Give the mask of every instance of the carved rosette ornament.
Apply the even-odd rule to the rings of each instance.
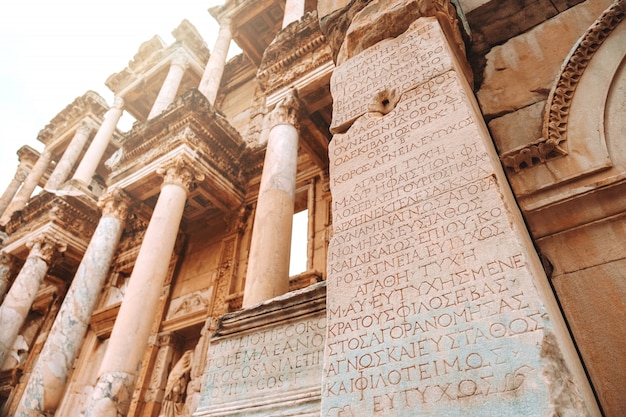
[[[98,206],[102,211],[102,216],[112,216],[122,221],[126,219],[132,200],[124,191],[118,188],[115,188],[108,191],[101,196],[98,202]]]
[[[518,172],[522,169],[529,168],[538,163],[544,163],[549,159],[568,154],[566,144],[570,109],[577,88],[583,74],[594,55],[616,27],[626,16],[626,0],[615,0],[583,35],[574,46],[562,66],[556,81],[549,95],[544,116],[542,138],[531,144],[502,154],[500,158],[504,166]]]
[[[189,161],[187,158],[180,156],[167,163],[162,167],[157,170],[157,174],[163,177],[163,186],[168,184],[177,185],[188,191],[192,191],[196,187],[196,183],[204,180],[205,176],[194,169],[192,161]]]
[[[52,238],[46,235],[41,235],[31,240],[27,243],[27,247],[31,250],[29,256],[37,257],[49,265],[61,254],[67,250],[67,244],[59,242]]]
[[[284,124],[288,124],[294,126],[299,132],[300,128],[300,118],[303,106],[300,100],[296,89],[292,88],[288,92],[284,99],[278,103],[270,113],[269,118],[269,125],[270,129],[277,125]]]

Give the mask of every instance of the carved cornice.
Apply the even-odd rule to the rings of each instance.
[[[44,192],[31,199],[23,211],[18,214],[14,214],[5,227],[6,231],[10,236],[10,241],[14,241],[47,223],[53,223],[72,234],[83,238],[91,235],[95,229],[99,219],[99,214],[94,204],[87,200],[72,196],[58,196],[49,192]]]
[[[157,56],[159,60],[163,55],[166,47],[161,38],[155,35],[154,37],[140,45],[138,51],[125,69],[108,77],[104,84],[115,93],[134,80],[137,72],[151,64]]]
[[[40,155],[38,151],[27,145],[23,145],[17,152],[18,157],[21,164],[23,163],[32,166],[36,163]]]
[[[302,19],[289,25],[280,32],[265,51],[257,76],[268,95],[282,87],[288,86],[305,74],[327,63],[332,61],[331,49],[320,29],[316,10],[306,14]]]
[[[37,139],[41,142],[47,145],[67,129],[77,123],[90,113],[101,119],[109,108],[105,100],[98,94],[92,91],[88,91],[82,96],[78,97],[62,111],[53,118],[48,125],[39,132]]]
[[[626,0],[615,0],[583,35],[574,46],[561,67],[559,74],[547,100],[542,133],[542,137],[533,143],[502,154],[500,158],[504,166],[518,172],[522,169],[529,168],[538,163],[544,163],[548,160],[560,156],[567,155],[568,122],[571,105],[577,88],[582,76],[593,56],[619,23],[623,21],[626,15]]]
[[[172,34],[177,41],[182,43],[195,53],[202,63],[207,63],[210,55],[209,49],[197,30],[188,20],[184,19],[177,28],[172,31]]]

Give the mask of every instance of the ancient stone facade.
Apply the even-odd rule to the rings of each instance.
[[[209,11],[221,27],[216,44],[207,46],[193,26],[185,20],[172,32],[176,41],[168,46],[157,36],[141,45],[127,67],[105,80],[116,99],[110,105],[91,90],[69,104],[38,135],[43,151],[21,147],[15,176],[0,197],[0,416],[337,416],[624,416],[625,333],[626,138],[626,3],[622,0],[499,1],[481,0],[229,0]],[[123,111],[137,120],[129,132],[116,128]],[[291,240],[305,241],[306,251],[290,251]],[[227,61],[232,41],[243,53]],[[294,217],[304,215],[305,224],[294,233]],[[290,257],[302,260],[298,271],[290,271]]]

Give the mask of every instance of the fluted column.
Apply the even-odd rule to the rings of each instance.
[[[31,248],[27,258],[0,308],[0,365],[4,362],[28,314],[40,286],[54,257],[66,249],[65,245],[57,242],[46,236],[40,236],[29,243]]]
[[[16,261],[14,257],[6,253],[0,253],[0,304],[3,300],[9,287],[11,276],[14,272],[16,264]]]
[[[84,155],[75,172],[72,179],[77,181],[85,185],[89,185],[96,170],[104,154],[115,131],[118,122],[122,115],[124,107],[124,101],[121,97],[116,97],[113,106],[106,112],[102,124]]]
[[[181,156],[157,172],[165,178],[133,270],[99,371],[99,377],[85,411],[85,417],[126,415],[134,387],[136,374],[140,369],[143,356],[147,348],[152,325],[157,311],[159,299],[168,270],[189,189],[193,181],[201,181],[205,176],[194,172],[192,163]]]
[[[9,220],[12,214],[16,211],[23,209],[48,168],[51,156],[49,151],[45,150],[39,157],[37,161],[23,183],[22,186],[17,193],[0,218],[0,224],[6,224]]]
[[[305,0],[286,0],[282,26],[284,28],[294,21],[299,21],[304,14],[305,8]]]
[[[102,216],[79,266],[69,289],[31,374],[15,415],[27,417],[51,415],[57,408],[65,388],[68,374],[81,347],[92,314],[106,278],[123,230],[131,199],[122,191],[115,189],[103,195],[98,205],[102,208]]]
[[[169,71],[150,112],[148,116],[148,120],[162,113],[174,100],[184,74],[189,65],[189,63],[185,56],[181,54],[177,54],[172,60],[170,66]]]
[[[74,167],[93,129],[93,124],[88,120],[83,120],[76,131],[70,143],[66,149],[46,183],[46,189],[51,190],[56,190],[67,180],[70,173]]]
[[[221,81],[226,61],[229,48],[232,38],[230,23],[230,19],[224,19],[221,23],[219,33],[215,45],[203,74],[200,84],[198,88],[200,92],[204,94],[212,105],[214,105]]]
[[[294,209],[297,160],[300,103],[294,89],[270,114],[270,129],[253,228],[249,260],[242,307],[247,307],[283,294],[289,291],[289,266],[292,224]]]
[[[36,152],[27,146],[24,146],[18,150],[17,154],[20,162],[16,170],[14,177],[0,198],[0,216],[2,215],[9,205],[19,189],[31,171],[31,170],[36,162]]]

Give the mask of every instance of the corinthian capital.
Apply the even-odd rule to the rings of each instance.
[[[178,185],[189,191],[193,188],[196,182],[204,180],[205,176],[196,170],[191,160],[183,156],[179,156],[163,164],[165,165],[157,170],[157,174],[163,176],[163,185],[170,184]]]
[[[126,192],[118,188],[114,188],[104,193],[100,198],[97,205],[101,208],[103,216],[112,216],[122,221],[126,219],[132,201]]]
[[[186,69],[190,66],[189,60],[185,54],[180,50],[179,50],[172,56],[171,61],[171,65],[174,65],[179,66],[184,69]]]
[[[33,256],[41,259],[49,265],[54,261],[57,256],[66,251],[67,245],[52,238],[46,235],[40,235],[29,241],[27,245],[30,249],[29,257]]]
[[[288,92],[285,98],[277,104],[270,114],[270,129],[279,124],[288,124],[293,126],[299,130],[299,121],[301,113],[302,105],[296,89],[292,88]]]

